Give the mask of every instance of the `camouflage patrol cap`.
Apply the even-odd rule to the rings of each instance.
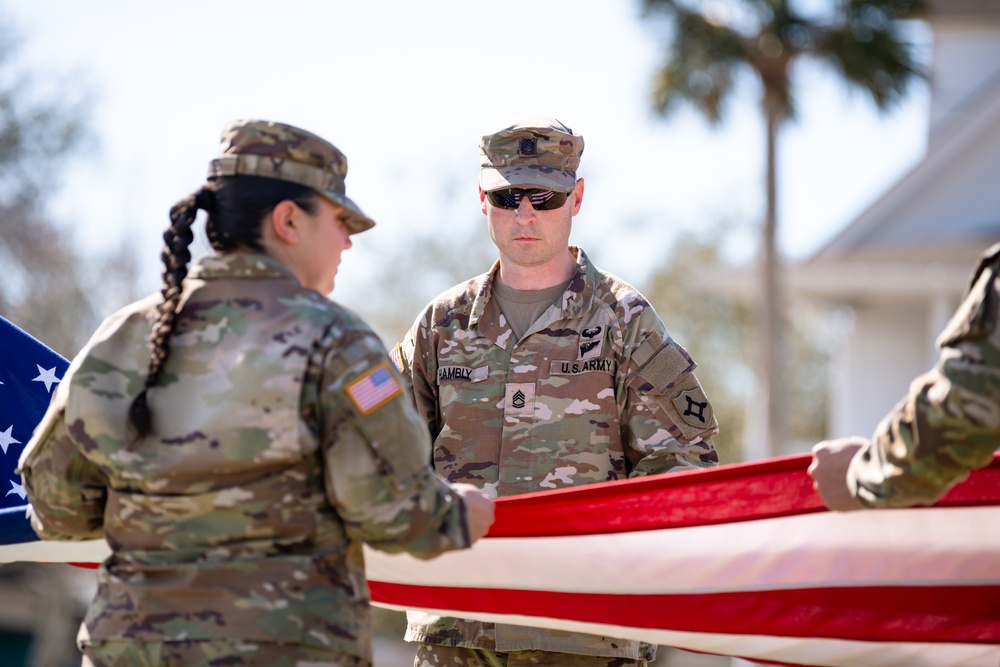
[[[312,188],[318,193],[345,208],[347,229],[351,233],[360,233],[376,225],[346,194],[345,179],[348,169],[346,156],[331,143],[314,134],[293,126],[271,121],[246,119],[232,121],[224,127],[221,137],[220,156],[210,161],[207,178],[243,175],[259,176],[292,182]]]
[[[584,139],[555,118],[540,116],[526,116],[517,120],[511,125],[497,132],[484,136],[479,145],[481,160],[480,185],[485,192],[510,187],[534,187],[566,192],[572,191],[576,182],[576,173],[584,147]]]

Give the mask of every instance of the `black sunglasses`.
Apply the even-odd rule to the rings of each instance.
[[[518,208],[523,197],[527,197],[534,210],[553,210],[562,207],[565,203],[570,193],[559,192],[542,189],[533,189],[511,188],[486,193],[487,198],[493,206],[503,209],[512,210]]]

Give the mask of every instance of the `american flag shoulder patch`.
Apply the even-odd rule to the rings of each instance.
[[[387,363],[382,362],[345,386],[345,391],[355,406],[362,415],[368,415],[402,393],[402,387],[390,371]]]
[[[405,362],[401,350],[401,344],[397,342],[395,346],[389,351],[389,357],[396,367],[399,373],[403,374],[406,370]]]

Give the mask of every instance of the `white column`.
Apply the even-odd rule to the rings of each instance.
[[[855,326],[856,314],[854,308],[849,308],[849,317],[845,318],[845,327],[836,350],[831,353],[829,383],[827,438],[845,437],[854,434],[849,427],[849,393],[851,386],[850,370],[853,345],[857,344],[855,333]]]

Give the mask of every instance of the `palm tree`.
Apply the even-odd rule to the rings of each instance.
[[[724,102],[731,96],[737,77],[748,72],[760,83],[760,103],[766,126],[766,211],[764,219],[760,269],[761,278],[758,335],[760,350],[758,376],[765,440],[762,455],[773,456],[781,442],[783,422],[780,361],[782,309],[780,282],[780,259],[776,243],[778,222],[776,212],[776,142],[781,125],[795,117],[792,76],[795,63],[804,57],[829,64],[848,85],[868,93],[881,111],[903,98],[911,81],[926,76],[915,58],[915,49],[904,39],[902,20],[920,16],[925,0],[828,0],[829,13],[822,15],[804,14],[793,0],[737,0],[701,2],[678,0],[642,0],[644,16],[667,15],[673,22],[665,60],[654,81],[652,106],[659,115],[667,117],[680,102],[689,102],[713,124],[721,120]]]

